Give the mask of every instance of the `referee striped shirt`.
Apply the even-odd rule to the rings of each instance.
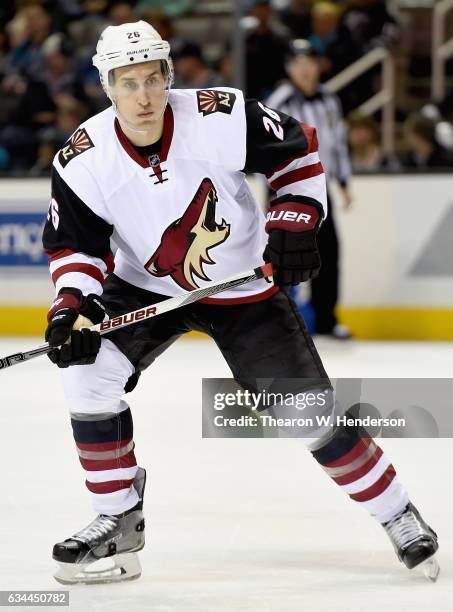
[[[319,146],[319,153],[327,178],[336,178],[342,186],[347,186],[351,173],[351,167],[348,150],[346,133],[340,101],[336,95],[331,94],[321,84],[313,97],[307,97],[290,82],[285,82],[276,89],[266,101],[266,105],[278,111],[279,110],[311,126],[316,128]]]

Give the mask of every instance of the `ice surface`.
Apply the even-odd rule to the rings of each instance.
[[[301,445],[292,440],[264,439],[201,439],[201,376],[230,376],[213,342],[186,339],[176,344],[145,374],[136,390],[128,397],[134,416],[137,459],[148,471],[145,511],[147,520],[147,545],[140,555],[144,573],[138,581],[108,586],[70,587],[70,611],[92,612],[204,612],[399,611],[453,610],[453,548],[451,440],[382,440],[414,502],[439,535],[441,574],[436,585],[407,570],[398,562],[384,530],[335,486]],[[52,545],[89,523],[93,516],[76,452],[57,370],[45,357],[0,372],[0,437],[2,464],[0,589],[60,589],[53,577]],[[447,343],[323,342],[318,345],[330,376],[373,376],[432,377],[451,376],[453,369],[453,345]],[[0,356],[40,344],[36,338],[0,339]]]

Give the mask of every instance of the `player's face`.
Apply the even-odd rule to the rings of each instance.
[[[118,107],[119,112],[129,124],[139,129],[151,128],[155,124],[161,121],[167,95],[167,77],[162,74],[160,60],[156,60],[132,66],[128,66],[115,69],[114,82],[111,91]]]

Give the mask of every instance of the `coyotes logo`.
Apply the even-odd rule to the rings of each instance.
[[[205,178],[201,183],[193,199],[182,216],[167,227],[162,236],[160,244],[144,267],[153,275],[159,277],[170,275],[173,280],[184,289],[191,290],[199,287],[196,282],[195,276],[205,281],[211,280],[203,270],[203,264],[215,264],[209,254],[210,249],[222,243],[228,238],[230,231],[230,226],[223,218],[220,224],[215,222],[216,204],[218,199],[216,190],[210,178]]]
[[[236,98],[235,94],[229,92],[214,90],[197,90],[198,110],[199,112],[203,113],[203,116],[209,115],[216,112],[222,112],[227,114],[231,114]]]
[[[60,151],[59,156],[59,161],[63,168],[76,156],[93,147],[94,145],[84,128],[78,128]]]

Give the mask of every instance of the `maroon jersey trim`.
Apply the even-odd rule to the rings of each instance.
[[[266,300],[276,294],[280,289],[278,286],[274,286],[262,292],[256,294],[235,298],[204,298],[198,301],[204,304],[222,305],[224,306],[240,304],[253,303]]]
[[[161,150],[157,153],[161,162],[166,161],[172,141],[174,129],[174,120],[173,111],[168,103],[164,115],[163,137]],[[150,168],[149,157],[147,156],[142,156],[138,153],[122,130],[119,122],[117,118],[115,118],[114,125],[116,134],[119,141],[123,148],[130,157],[143,168]]]

